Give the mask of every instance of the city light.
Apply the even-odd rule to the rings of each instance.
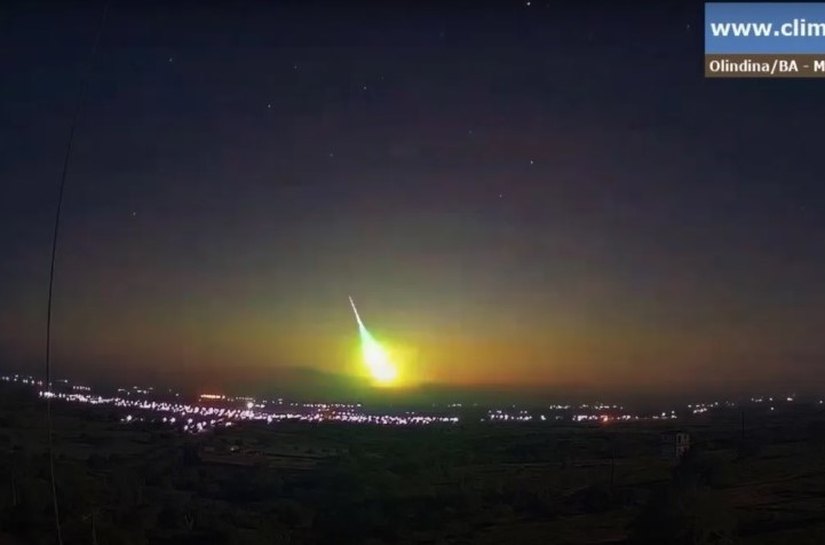
[[[464,404],[460,402],[447,403],[438,415],[435,402],[429,415],[408,410],[390,414],[372,412],[360,403],[307,402],[286,401],[282,398],[267,399],[211,393],[198,395],[195,402],[189,403],[181,400],[181,394],[170,390],[160,390],[175,401],[162,400],[153,387],[140,387],[118,388],[115,395],[95,394],[90,386],[70,384],[68,380],[55,381],[51,389],[43,389],[43,382],[32,377],[19,375],[0,376],[0,381],[20,384],[35,388],[40,397],[71,403],[112,406],[122,411],[121,422],[125,424],[158,423],[178,428],[187,433],[202,433],[218,427],[229,427],[241,422],[262,422],[268,424],[291,421],[312,423],[333,422],[370,425],[415,426],[439,424],[449,425],[461,422],[460,412]],[[480,422],[522,424],[536,423],[546,425],[568,422],[579,424],[603,425],[664,420],[671,421],[681,418],[675,408],[644,414],[635,414],[626,410],[622,405],[599,403],[552,404],[536,409],[517,408],[515,404],[505,409],[489,409]],[[698,417],[716,411],[738,407],[736,403],[729,401],[710,401],[687,404],[682,416]],[[755,407],[774,398],[751,397],[748,402]],[[788,395],[781,399],[797,401]],[[767,411],[774,412],[776,407],[770,406]]]

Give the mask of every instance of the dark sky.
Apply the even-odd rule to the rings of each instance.
[[[172,381],[203,389],[238,384],[286,384],[295,377],[358,374],[358,335],[346,296],[353,295],[370,330],[392,348],[408,384],[587,389],[617,392],[818,389],[825,378],[825,192],[821,165],[825,83],[818,80],[705,80],[702,75],[702,3],[630,7],[609,2],[337,3],[111,3],[76,137],[66,194],[57,268],[54,326],[56,375]],[[23,4],[2,6],[0,109],[0,364],[10,368],[41,369],[51,233],[63,153],[103,4]]]

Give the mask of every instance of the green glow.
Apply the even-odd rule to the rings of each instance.
[[[349,300],[359,328],[363,357],[370,373],[377,384],[386,386],[395,382],[397,378],[398,372],[395,366],[391,361],[386,351],[381,345],[369,332],[364,325],[359,315],[353,299],[350,295]]]
[[[379,384],[388,385],[395,381],[397,377],[397,369],[392,363],[386,351],[380,344],[360,322],[359,324],[359,331],[361,340],[363,357],[371,375]]]

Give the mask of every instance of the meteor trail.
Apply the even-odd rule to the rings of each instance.
[[[363,324],[354,302],[353,298],[349,295],[349,301],[352,307],[359,329],[361,341],[363,358],[374,380],[380,384],[386,385],[394,382],[397,376],[397,370],[390,360],[388,355],[381,345],[372,336]]]
[[[349,302],[350,302],[357,321],[359,328],[364,328],[364,326],[361,320],[356,307],[353,299],[352,296],[349,296]]]

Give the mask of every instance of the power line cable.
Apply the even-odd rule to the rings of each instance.
[[[78,95],[75,111],[71,123],[62,169],[54,225],[51,254],[47,306],[45,350],[45,372],[47,427],[50,482],[57,540],[58,545],[63,545],[62,530],[60,520],[55,472],[53,434],[53,423],[51,401],[52,397],[51,364],[51,331],[55,267],[61,215],[65,189],[74,138],[94,66],[94,62],[103,31],[108,12],[108,0],[104,5],[102,15],[96,36],[89,56],[87,70]]]

